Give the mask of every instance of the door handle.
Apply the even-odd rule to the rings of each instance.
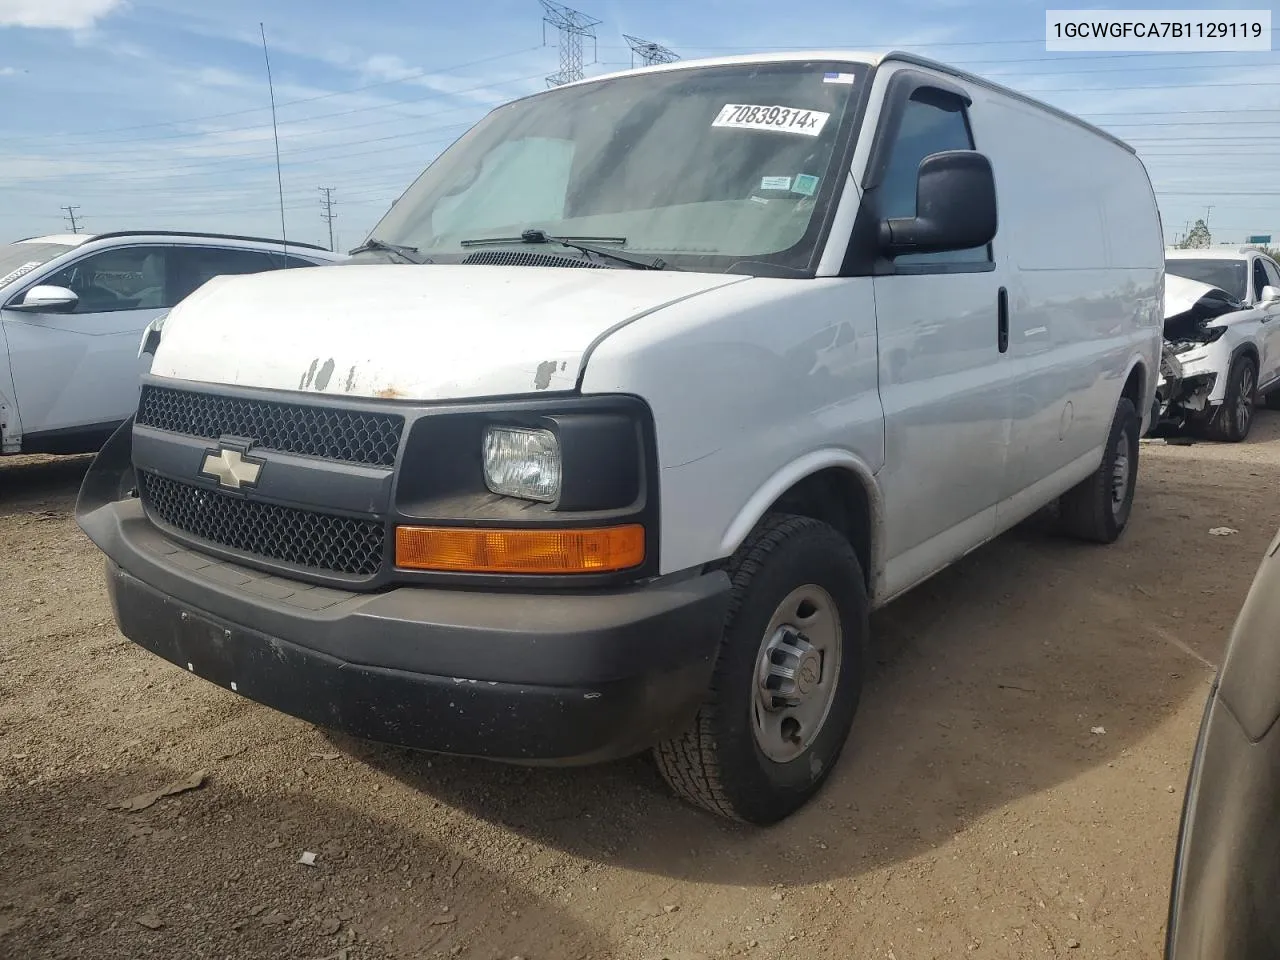
[[[998,350],[1002,354],[1007,352],[1009,341],[1009,318],[1008,293],[1006,287],[1000,287],[997,296],[998,318]]]

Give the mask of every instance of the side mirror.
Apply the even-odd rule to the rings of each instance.
[[[956,150],[936,153],[924,158],[917,170],[916,217],[884,220],[880,225],[880,245],[886,256],[970,249],[988,244],[997,233],[997,217],[995,183],[990,161],[977,151]]]
[[[10,304],[8,309],[27,312],[42,313],[63,313],[73,311],[79,302],[78,295],[69,289],[56,286],[37,285],[28,290],[20,303]]]
[[[1260,303],[1267,303],[1280,301],[1280,288],[1269,285],[1262,288],[1260,299]]]

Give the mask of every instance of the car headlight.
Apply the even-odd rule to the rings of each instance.
[[[556,435],[549,430],[512,427],[489,427],[485,434],[483,455],[486,486],[495,494],[549,503],[558,500],[561,491],[562,465],[560,446]]]

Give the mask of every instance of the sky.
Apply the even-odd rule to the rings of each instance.
[[[450,143],[495,105],[542,88],[559,66],[555,31],[544,29],[539,0],[380,0],[374,5],[335,0],[0,0],[0,242],[68,230],[68,204],[84,232],[130,229],[200,230],[279,237],[282,231],[269,89],[259,24],[265,28],[277,109],[285,230],[290,240],[329,244],[321,187],[332,188],[335,246],[345,250],[361,242],[399,193]],[[1280,234],[1280,53],[1072,54],[1044,52],[1045,4],[1006,0],[924,0],[883,3],[813,0],[801,6],[761,0],[572,0],[573,7],[601,21],[585,48],[588,75],[627,68],[633,62],[624,34],[662,44],[686,59],[792,48],[904,49],[963,67],[1084,117],[1136,146],[1158,194],[1168,242],[1205,215],[1216,241],[1241,242],[1251,234]],[[1198,1],[1196,9],[1260,7],[1256,0]]]

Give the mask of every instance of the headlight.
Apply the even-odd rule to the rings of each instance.
[[[488,427],[484,440],[484,466],[486,486],[495,494],[543,502],[554,502],[560,497],[562,466],[560,447],[556,435],[548,430],[511,427]]]

